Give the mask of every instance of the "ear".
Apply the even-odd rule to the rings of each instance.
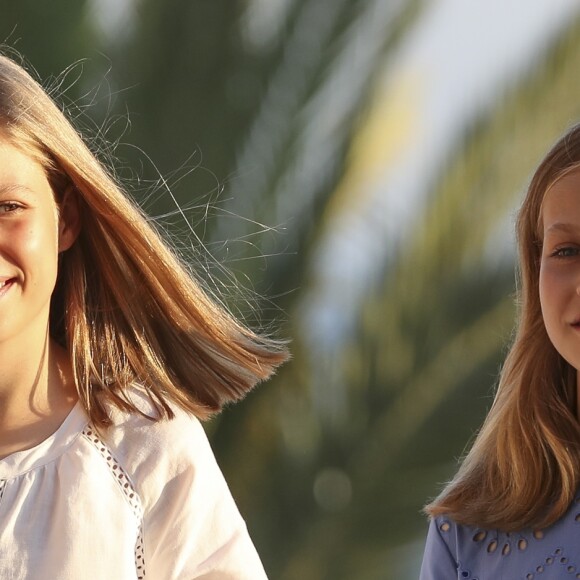
[[[62,201],[59,208],[59,230],[58,249],[59,253],[68,250],[74,243],[79,234],[81,225],[80,221],[80,211],[77,194],[72,184],[65,190]]]

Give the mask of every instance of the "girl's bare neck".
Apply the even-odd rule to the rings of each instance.
[[[77,399],[69,361],[65,351],[47,337],[44,343],[38,348],[31,348],[28,353],[22,350],[11,349],[9,344],[0,344],[0,459],[12,453],[33,447],[44,440],[57,430],[75,404]]]

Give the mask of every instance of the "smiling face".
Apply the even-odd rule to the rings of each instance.
[[[544,198],[542,215],[543,229],[543,243],[539,283],[541,308],[546,329],[551,342],[562,357],[576,369],[580,370],[580,169],[576,169],[559,180],[549,189]]]
[[[69,249],[77,234],[64,219],[59,219],[59,214],[52,190],[42,166],[36,161],[13,146],[0,133],[0,346],[7,340],[35,341],[44,339],[47,330],[51,295],[56,282],[59,251]]]

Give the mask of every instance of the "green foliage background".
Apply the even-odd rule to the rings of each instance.
[[[208,426],[216,453],[272,579],[401,579],[415,574],[425,525],[420,507],[454,471],[457,461],[491,403],[494,382],[515,315],[513,259],[489,259],[490,245],[499,222],[512,212],[536,162],[558,134],[580,115],[576,72],[580,63],[579,25],[575,23],[465,131],[439,174],[412,230],[385,264],[377,264],[382,282],[368,288],[355,331],[338,351],[314,361],[296,315],[312,282],[312,254],[345,202],[338,194],[356,137],[369,112],[377,76],[425,7],[421,1],[375,2],[368,0],[293,0],[261,37],[255,31],[257,3],[234,0],[140,0],[122,27],[106,32],[95,15],[99,2],[0,0],[0,39],[21,53],[47,85],[65,91],[63,100],[84,132],[116,144],[112,152],[101,144],[99,154],[113,163],[130,191],[173,237],[177,245],[232,307],[254,323],[273,324],[293,340],[294,360],[273,380]],[[338,82],[340,93],[349,103],[314,167],[304,155],[310,128]],[[346,386],[346,413],[330,421],[314,402],[313,382],[326,378],[326,396],[332,397],[335,376]],[[363,38],[369,47],[366,69],[353,70],[347,54]],[[419,551],[404,547],[416,539]]]

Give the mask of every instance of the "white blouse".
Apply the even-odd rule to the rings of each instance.
[[[264,580],[266,574],[214,457],[202,427],[197,419],[177,408],[175,420],[153,422],[141,416],[112,411],[114,425],[100,435],[95,432],[81,406],[77,404],[57,431],[49,438],[32,449],[15,453],[0,461],[0,577],[4,580],[129,580],[145,579]],[[132,397],[143,410],[152,414],[145,397],[136,392]]]

